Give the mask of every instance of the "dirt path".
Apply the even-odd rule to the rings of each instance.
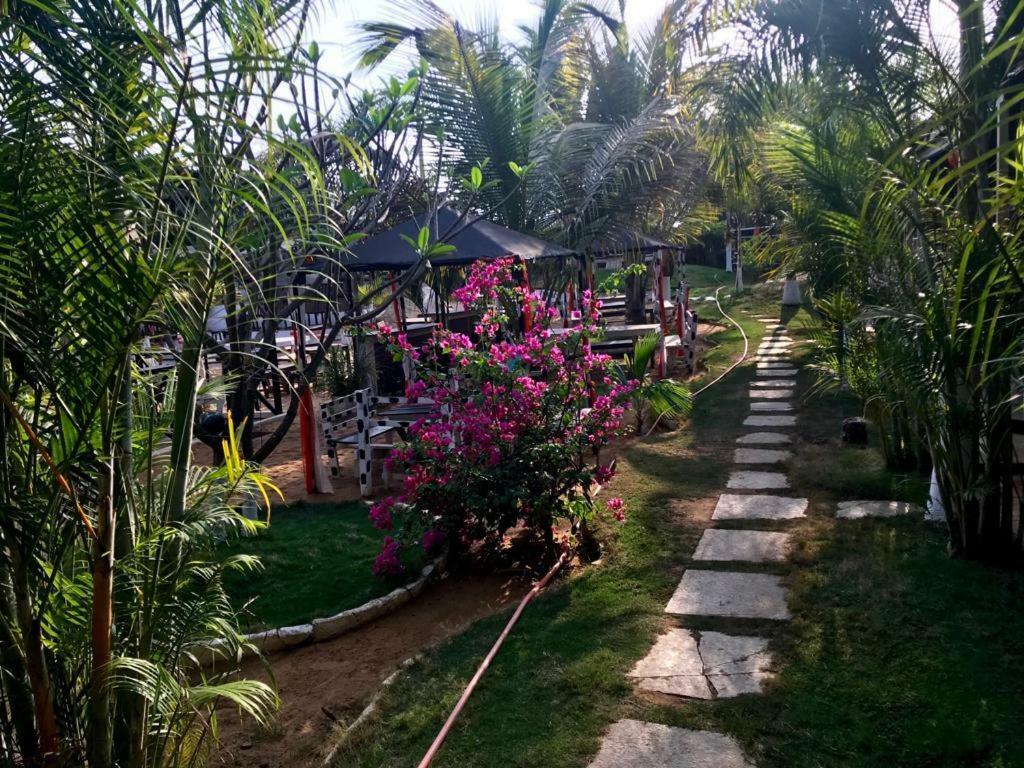
[[[282,706],[274,724],[267,731],[240,721],[236,710],[225,707],[218,710],[222,746],[211,765],[253,768],[292,768],[317,765],[328,736],[334,726],[324,709],[343,722],[352,722],[384,679],[407,659],[457,633],[476,620],[493,613],[520,597],[528,589],[524,583],[499,577],[475,576],[465,579],[443,581],[395,613],[335,640],[269,656],[268,662],[279,691]],[[262,661],[248,660],[241,669],[246,677],[270,681],[270,676]]]

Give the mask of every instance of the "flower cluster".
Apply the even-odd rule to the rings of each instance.
[[[553,327],[558,313],[538,296],[516,287],[511,259],[476,263],[455,298],[482,314],[473,338],[438,328],[427,343],[413,354],[417,377],[405,390],[408,397],[430,399],[433,412],[410,428],[407,442],[393,451],[387,460],[390,468],[406,474],[401,492],[374,505],[370,514],[375,526],[391,532],[374,570],[387,574],[403,542],[420,541],[429,552],[444,543],[452,551],[466,551],[476,543],[497,543],[511,527],[525,524],[553,543],[552,529],[557,519],[565,519],[573,529],[595,510],[589,494],[594,483],[607,483],[614,470],[592,460],[620,430],[626,401],[638,383],[620,384],[611,374],[609,357],[593,352],[589,341],[599,337],[600,305],[585,291],[578,325],[565,330]],[[389,337],[397,352],[410,353],[406,341],[392,332]],[[525,332],[518,329],[518,314],[529,312],[534,324]],[[623,519],[621,500],[612,500],[607,508],[615,518]]]

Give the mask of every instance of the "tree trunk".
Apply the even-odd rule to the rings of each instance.
[[[90,768],[108,768],[111,764],[113,740],[111,723],[112,718],[109,682],[112,651],[113,599],[114,519],[113,494],[115,469],[113,457],[109,457],[101,468],[96,530],[97,536],[92,548],[92,577],[91,672],[88,705],[89,727],[88,752]]]
[[[9,563],[0,556],[0,611],[4,614],[0,618],[0,662],[6,674],[3,688],[13,724],[15,747],[26,766],[40,763],[40,746],[33,713],[35,709],[25,658],[13,630],[17,623]]]
[[[13,546],[9,548],[12,558],[12,572],[16,613],[25,655],[25,668],[31,685],[37,730],[39,735],[40,763],[46,764],[57,761],[60,753],[59,735],[54,707],[52,687],[45,655],[40,624],[33,615],[31,593],[26,562],[17,548]]]

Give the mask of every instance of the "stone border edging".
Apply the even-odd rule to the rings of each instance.
[[[443,571],[445,559],[443,555],[421,569],[420,576],[412,583],[395,589],[381,597],[373,599],[359,606],[325,618],[315,618],[309,623],[270,629],[242,636],[241,657],[245,658],[261,653],[270,653],[310,643],[318,643],[335,638],[390,613],[421,594],[429,582]],[[226,644],[223,640],[216,640],[200,648],[195,654],[201,667],[209,666],[214,662],[225,658]]]

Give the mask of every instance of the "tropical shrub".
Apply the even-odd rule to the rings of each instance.
[[[626,356],[624,364],[615,368],[621,383],[636,382],[630,396],[636,433],[640,434],[645,426],[647,418],[653,416],[655,423],[662,418],[677,418],[688,413],[692,405],[692,398],[689,389],[680,382],[668,377],[655,379],[651,374],[654,359],[661,347],[662,337],[660,333],[653,333],[635,341],[632,353]]]
[[[551,326],[558,311],[514,284],[511,259],[475,264],[464,287],[454,292],[458,300],[483,312],[473,338],[439,328],[421,349],[412,349],[401,334],[392,334],[396,352],[413,356],[418,378],[408,386],[408,396],[430,398],[434,403],[431,415],[411,427],[408,441],[387,459],[392,468],[405,471],[403,490],[373,505],[370,514],[377,526],[390,532],[375,568],[384,575],[398,568],[401,549],[417,542],[429,550],[443,543],[456,558],[477,546],[496,548],[509,530],[521,524],[544,540],[548,555],[555,549],[554,526],[560,521],[567,523],[563,543],[591,543],[586,524],[596,510],[591,488],[612,478],[613,468],[594,459],[620,429],[626,404],[637,382],[617,380],[607,356],[592,352],[589,341],[599,336],[599,303],[585,291],[580,326],[560,332]],[[610,500],[609,510],[621,520],[621,500]],[[525,332],[515,328],[527,316]]]

